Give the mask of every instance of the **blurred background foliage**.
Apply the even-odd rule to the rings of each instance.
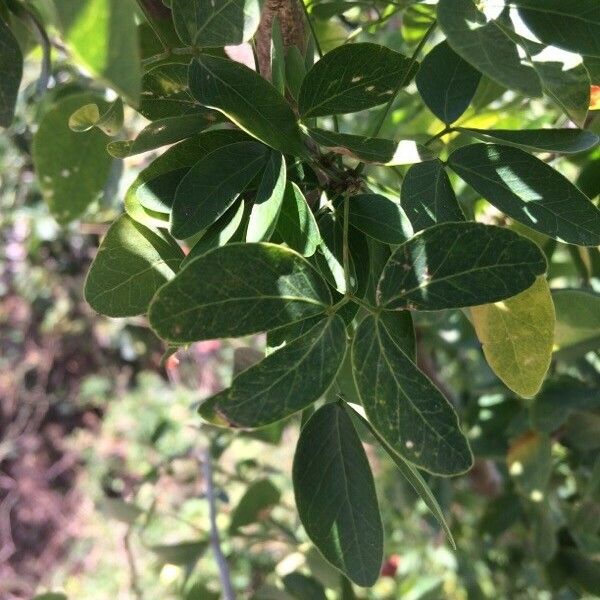
[[[233,343],[203,342],[162,361],[163,348],[141,319],[111,320],[97,317],[82,300],[83,278],[107,225],[119,212],[125,189],[155,154],[114,162],[104,193],[79,222],[61,228],[49,214],[32,171],[31,141],[42,114],[58,99],[96,86],[73,66],[63,47],[54,47],[51,86],[41,102],[35,97],[41,52],[24,28],[19,39],[27,54],[26,73],[15,124],[0,140],[0,598],[67,598],[207,600],[220,597],[218,567],[210,540],[209,497],[215,500],[222,549],[238,596],[260,600],[339,598],[405,599],[571,599],[600,596],[600,252],[554,242],[519,225],[518,230],[542,246],[551,262],[550,280],[557,306],[556,350],[547,384],[533,402],[520,399],[506,389],[487,366],[469,320],[460,310],[418,315],[419,363],[458,408],[477,459],[472,472],[456,479],[427,478],[449,521],[458,549],[453,552],[438,525],[397,472],[394,464],[364,437],[376,477],[387,540],[382,576],[372,591],[353,589],[311,548],[297,518],[289,476],[299,419],[241,436],[199,425],[192,406],[230,381],[232,370],[251,363],[265,342],[259,337]],[[402,2],[329,2],[316,3],[312,12],[325,51],[349,38],[380,43],[410,54],[431,22],[432,6]],[[566,125],[566,118],[549,102],[526,100],[483,77],[475,101],[458,126],[513,129]],[[422,104],[413,85],[400,95],[382,137],[429,137],[444,127]],[[546,157],[597,202],[600,191],[600,149],[566,158]],[[461,205],[482,220],[514,226],[471,190],[455,181]],[[398,192],[404,169],[369,169],[379,187]],[[378,113],[340,118],[342,130],[368,134]],[[145,126],[144,118],[127,109],[127,138]],[[600,115],[590,112],[588,127],[600,134]],[[465,139],[445,137],[450,150]],[[42,0],[32,3],[43,12],[50,4]],[[143,23],[141,39],[150,40]]]

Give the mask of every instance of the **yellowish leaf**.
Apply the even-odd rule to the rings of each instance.
[[[543,277],[538,277],[534,285],[518,295],[500,302],[478,306],[471,309],[472,320],[478,337],[483,347],[484,354],[488,363],[497,376],[513,391],[526,398],[533,397],[539,390],[551,361],[555,321],[555,311],[547,280]]]

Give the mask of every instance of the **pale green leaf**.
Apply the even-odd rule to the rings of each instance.
[[[122,99],[118,98],[101,113],[97,104],[91,103],[83,106],[74,112],[70,117],[68,123],[71,130],[78,132],[84,132],[96,127],[109,136],[117,135],[123,126],[124,114]]]

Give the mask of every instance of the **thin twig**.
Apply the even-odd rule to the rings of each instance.
[[[216,502],[213,481],[213,471],[209,448],[207,447],[201,451],[201,459],[202,463],[204,480],[206,489],[205,491],[209,506],[210,534],[210,543],[218,566],[223,596],[224,600],[235,600],[235,594],[232,586],[228,564],[221,548],[220,539],[216,521],[217,517]]]

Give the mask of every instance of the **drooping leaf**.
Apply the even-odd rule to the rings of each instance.
[[[552,294],[556,312],[555,346],[558,351],[573,347],[580,346],[586,347],[590,344],[600,348],[600,295],[592,292],[581,290],[555,290]]]
[[[481,74],[451,48],[445,40],[429,52],[422,62],[416,77],[416,83],[420,94],[427,106],[435,116],[448,125],[455,122],[466,110],[474,96],[481,78]]]
[[[295,600],[328,600],[323,586],[316,578],[297,572],[288,573],[282,580],[286,591]]]
[[[245,207],[243,200],[240,200],[232,205],[223,216],[207,229],[200,239],[196,242],[184,260],[182,266],[212,249],[222,246],[231,240],[238,241],[243,241],[243,237],[240,230],[243,230]]]
[[[499,142],[505,145],[513,146],[536,152],[553,152],[567,154],[573,154],[589,150],[597,146],[600,140],[599,136],[590,131],[575,129],[528,129],[512,130],[486,129],[463,128],[461,127],[457,129],[465,134],[485,142]]]
[[[208,55],[201,55],[191,63],[189,73],[189,82],[192,93],[204,106],[218,110],[249,134],[284,154],[291,154],[303,157],[307,154],[294,113],[285,100],[272,85],[255,72],[240,63]]]
[[[346,352],[346,336],[344,323],[339,316],[335,315],[325,321],[317,323],[308,332],[293,340],[258,363],[239,374],[233,381],[231,387],[205,401],[198,410],[202,416],[214,422],[221,422],[240,427],[260,427],[288,417],[317,401],[329,388],[336,376]]]
[[[533,286],[513,297],[497,303],[471,307],[471,313],[473,324],[488,363],[497,376],[512,390],[521,396],[531,398],[539,391],[551,361],[554,336],[555,313],[548,283],[545,277],[538,277]]]
[[[303,119],[313,117],[356,112],[386,103],[398,87],[408,84],[416,72],[416,67],[407,57],[386,47],[368,43],[345,44],[327,53],[307,74],[302,84],[299,97],[299,110]]]
[[[319,409],[302,429],[294,457],[293,470],[294,490],[299,516],[309,537],[327,560],[358,585],[371,587],[379,575],[383,551],[383,533],[373,478],[366,455],[350,418],[339,404],[330,403]]]
[[[469,469],[472,463],[472,455],[466,438],[460,429],[456,413],[446,398],[416,366],[407,353],[394,339],[384,322],[378,316],[370,315],[363,320],[356,331],[352,348],[352,361],[357,388],[368,419],[375,429],[392,449],[413,464],[430,472],[441,475],[456,475]]]
[[[297,252],[270,244],[242,244],[234,243],[215,249],[190,262],[173,281],[161,288],[151,304],[149,314],[150,324],[159,336],[166,340],[183,343],[201,340],[245,335],[275,328],[324,312],[332,302],[330,291],[321,276]]]
[[[271,151],[267,160],[265,169],[262,176],[251,211],[246,236],[246,241],[251,242],[268,241],[277,224],[286,188],[286,163],[284,157],[279,153]]]
[[[435,160],[413,165],[408,170],[402,183],[401,192],[401,205],[408,217],[415,232],[439,223],[451,221],[463,221],[464,217],[447,174],[443,165],[440,160]]]
[[[532,97],[542,96],[542,88],[539,78],[534,69],[521,58],[517,45],[494,20],[488,20],[482,11],[478,10],[473,0],[440,0],[437,11],[438,21],[452,49],[476,69],[505,86]]]
[[[313,128],[308,130],[309,135],[320,145],[335,153],[350,157],[360,161],[384,164],[388,166],[413,164],[432,159],[434,155],[423,146],[412,140],[403,140],[396,142],[392,140],[332,132],[323,129]]]
[[[536,244],[506,228],[471,222],[439,224],[424,230],[397,248],[386,265],[379,283],[377,294],[379,304],[388,309],[436,310],[464,307],[499,301],[513,296],[533,285],[536,277],[546,272],[546,259]]]
[[[107,135],[112,136],[116,135],[123,128],[124,113],[122,99],[118,98],[108,106],[108,108],[101,113],[97,104],[91,103],[83,106],[74,112],[70,117],[68,123],[71,130],[78,132],[84,132],[96,127],[102,131]]]
[[[314,254],[321,240],[319,229],[314,216],[303,194],[296,184],[292,182],[287,183],[277,225],[277,231],[286,244],[304,256],[309,257]]]
[[[256,522],[261,519],[265,511],[268,510],[279,502],[281,495],[280,490],[268,479],[260,479],[250,484],[235,508],[231,517],[229,528],[230,533],[236,532],[239,528]]]
[[[511,0],[511,4],[518,7],[519,13],[528,26],[542,42],[563,48],[572,52],[592,56],[600,56],[600,5],[594,0],[579,0],[575,2],[566,2],[562,0]]]
[[[152,122],[143,129],[134,140],[122,140],[110,142],[106,148],[113,157],[121,159],[169,145],[194,136],[216,121],[215,115],[198,113],[194,113],[186,115],[169,117]]]
[[[239,142],[219,148],[198,161],[183,178],[176,191],[171,216],[171,232],[177,239],[185,239],[207,228],[220,218],[264,167],[269,157],[269,149],[264,145],[254,142]]]
[[[100,198],[108,179],[112,161],[105,149],[109,138],[103,131],[95,129],[82,133],[72,131],[68,125],[69,118],[79,107],[95,102],[104,110],[108,105],[94,93],[68,95],[45,114],[34,137],[32,151],[35,168],[42,192],[54,217],[63,225],[80,216],[92,202]]]
[[[561,174],[544,162],[517,148],[493,144],[474,144],[460,148],[450,155],[449,164],[455,172],[485,198],[507,215],[539,232],[568,243],[586,246],[600,245],[600,212],[583,193]]]
[[[60,21],[69,47],[77,59],[119,93],[129,99],[134,105],[138,102],[141,89],[141,65],[139,47],[135,22],[135,8],[134,3],[121,0],[87,0],[80,2],[69,0],[57,0],[56,5]]]
[[[403,218],[400,206],[384,196],[372,193],[365,193],[349,197],[349,220],[350,224],[376,240],[391,244],[399,244],[405,242],[407,237],[403,223]]]
[[[126,215],[122,215],[109,229],[100,247],[86,279],[84,294],[87,301],[98,313],[113,317],[133,316],[145,313],[154,294],[163,284],[173,278],[184,256],[182,250],[168,235],[153,231],[138,223]]]
[[[23,56],[17,40],[9,28],[0,17],[0,73],[2,74],[0,78],[0,127],[9,127],[13,120],[16,102],[21,81],[23,69]]]
[[[172,0],[172,6],[173,18],[176,30],[183,43],[201,48],[222,47],[229,45],[237,45],[250,40],[256,31],[260,20],[260,6],[258,0],[224,0],[217,2],[210,0]]]

